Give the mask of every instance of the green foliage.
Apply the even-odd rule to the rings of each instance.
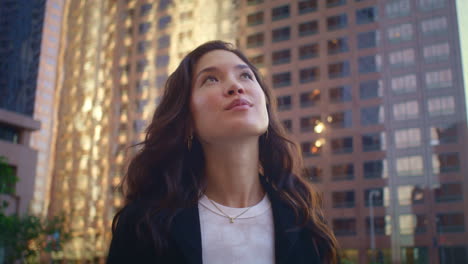
[[[63,243],[70,239],[70,234],[65,231],[64,224],[65,220],[64,216],[55,216],[50,219],[46,219],[42,220],[36,216],[26,214],[22,216],[15,215],[6,215],[5,211],[8,206],[8,202],[4,201],[0,205],[0,248],[4,248],[6,256],[5,263],[13,263],[17,260],[21,260],[22,264],[26,260],[38,256],[40,252],[54,252],[61,251]],[[0,195],[14,196],[15,185],[19,180],[14,174],[13,170],[8,166],[4,157],[0,157]]]
[[[11,195],[15,193],[15,186],[19,179],[14,173],[12,168],[7,163],[6,157],[0,156],[0,194],[6,194]]]

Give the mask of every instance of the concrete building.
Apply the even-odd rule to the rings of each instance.
[[[7,213],[15,213],[23,214],[29,211],[33,195],[35,180],[35,172],[37,160],[37,151],[32,148],[30,142],[32,133],[40,129],[41,123],[34,118],[34,111],[36,91],[36,84],[41,46],[41,36],[44,15],[45,1],[36,1],[32,3],[28,1],[12,1],[8,0],[0,2],[0,155],[6,158],[7,162],[12,168],[19,180],[15,187],[16,191],[15,197],[11,201]]]
[[[324,194],[326,215],[341,244],[343,257],[356,263],[369,263],[374,257],[384,263],[461,263],[467,261],[468,237],[466,227],[468,223],[468,202],[465,197],[468,190],[468,168],[466,164],[468,147],[465,97],[456,6],[453,0],[409,0],[379,1],[325,0],[275,1],[247,0],[241,1],[239,45],[265,74],[269,84],[275,89],[281,117],[294,138],[300,143],[308,170],[308,176]],[[371,254],[371,222],[374,223],[376,255]],[[370,193],[376,217],[370,218]]]

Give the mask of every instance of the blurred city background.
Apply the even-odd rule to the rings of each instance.
[[[110,227],[114,214],[124,203],[118,187],[129,159],[136,150],[130,146],[141,141],[152,114],[159,101],[165,81],[184,55],[201,43],[216,39],[235,43],[262,72],[267,84],[275,90],[281,121],[301,147],[307,169],[303,174],[323,193],[326,216],[341,245],[342,263],[468,263],[468,133],[467,126],[468,0],[106,0],[0,0],[0,199],[8,202],[0,207],[0,263],[11,263],[12,259],[33,263],[104,263],[111,236]],[[12,242],[20,248],[12,258]]]

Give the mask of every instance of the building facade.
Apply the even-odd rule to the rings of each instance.
[[[35,172],[38,152],[31,146],[31,137],[33,132],[40,130],[41,124],[34,115],[34,111],[36,92],[36,84],[40,57],[42,30],[45,6],[45,1],[13,1],[7,0],[0,3],[0,156],[5,157],[8,165],[12,167],[19,180],[15,187],[17,193],[12,197],[1,197],[10,200],[10,205],[6,213],[16,213],[23,214],[29,211],[33,197],[35,182]]]
[[[241,2],[239,45],[266,76],[268,84],[275,89],[280,117],[302,149],[307,169],[306,174],[323,193],[326,215],[342,247],[342,257],[355,263],[370,263],[373,259],[385,263],[461,263],[467,261],[468,237],[466,227],[468,223],[468,205],[465,195],[468,190],[467,151],[466,109],[457,15],[455,1],[443,0],[397,0],[393,1],[359,0],[325,0],[275,1],[247,0]]]

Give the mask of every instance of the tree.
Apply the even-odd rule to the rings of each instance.
[[[64,216],[55,216],[49,219],[41,219],[37,216],[26,214],[21,216],[16,213],[12,215],[6,215],[6,208],[10,205],[4,199],[0,205],[0,264],[2,263],[1,257],[3,252],[5,263],[13,263],[19,260],[22,262],[30,262],[38,256],[40,252],[56,252],[62,250],[62,244],[70,238],[70,234],[65,232],[64,223]],[[0,156],[0,195],[5,196],[16,197],[15,192],[15,186],[19,179],[14,173],[13,169],[7,164],[6,158]]]

